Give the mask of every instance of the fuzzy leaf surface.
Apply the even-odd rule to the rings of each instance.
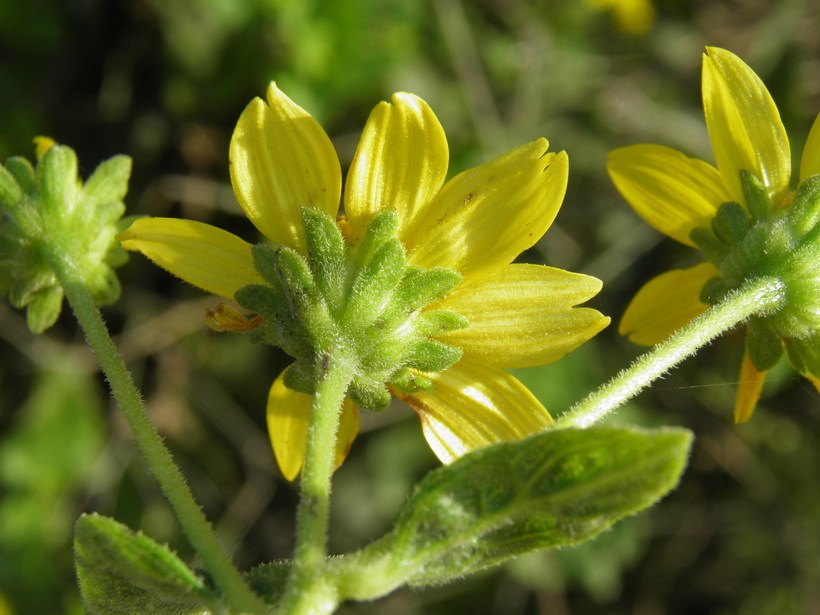
[[[403,509],[394,532],[373,546],[393,563],[387,567],[403,569],[411,586],[438,585],[536,549],[576,544],[594,536],[622,518],[650,506],[676,486],[685,467],[692,440],[691,432],[679,428],[650,431],[604,427],[591,429],[549,431],[521,441],[483,448],[429,474]]]
[[[94,615],[122,615],[154,613],[173,615],[189,615],[209,612],[210,593],[203,583],[178,557],[165,547],[109,518],[97,515],[82,515],[75,525],[74,549],[76,570],[83,598],[88,612]]]

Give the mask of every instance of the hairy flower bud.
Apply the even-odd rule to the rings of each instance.
[[[127,255],[115,239],[119,221],[125,209],[123,202],[131,169],[131,159],[126,156],[116,156],[100,164],[84,184],[77,176],[77,155],[71,148],[55,144],[49,139],[41,137],[36,140],[38,160],[35,168],[23,157],[11,157],[0,168],[0,260],[3,264],[0,276],[0,292],[8,294],[11,304],[18,308],[27,307],[27,324],[35,334],[44,331],[56,321],[62,306],[63,291],[49,263],[50,254],[57,252],[70,260],[98,305],[112,304],[120,295],[120,285],[113,268],[127,261]]]

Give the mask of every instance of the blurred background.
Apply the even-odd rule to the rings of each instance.
[[[566,359],[542,368],[515,371],[556,416],[623,367],[643,350],[618,336],[616,322],[641,284],[660,272],[697,263],[698,254],[659,235],[637,217],[610,184],[604,168],[608,149],[640,142],[660,143],[711,161],[700,98],[700,68],[703,45],[718,45],[739,54],[768,85],[790,134],[795,164],[820,103],[820,5],[812,0],[539,0],[1,0],[0,5],[0,160],[15,153],[33,157],[32,136],[45,134],[76,149],[84,176],[111,154],[126,153],[135,159],[127,213],[193,218],[216,224],[254,242],[257,236],[236,205],[228,179],[227,146],[235,121],[246,104],[272,80],[323,124],[347,167],[370,109],[398,89],[417,93],[430,103],[446,130],[451,150],[451,175],[542,135],[570,157],[570,186],[556,224],[523,259],[596,275],[605,288],[590,305],[613,317],[613,325]],[[690,427],[697,437],[689,469],[678,489],[657,506],[580,547],[536,553],[446,588],[403,590],[372,604],[345,605],[340,613],[413,615],[760,614],[820,613],[820,405],[817,392],[783,363],[770,374],[760,405],[749,424],[732,425],[732,406],[742,351],[742,336],[731,333],[674,371],[613,418],[613,422]],[[25,328],[25,315],[0,302],[0,615],[82,614],[72,566],[71,527],[79,513],[97,510],[172,546],[186,561],[197,564],[153,478],[139,456],[67,309],[49,332],[36,338]],[[236,335],[212,333],[203,326],[204,310],[217,302],[134,255],[120,273],[125,292],[104,314],[144,393],[150,411],[196,494],[243,569],[291,554],[296,486],[283,480],[275,467],[263,420],[267,390],[288,357]],[[336,477],[332,535],[334,552],[352,550],[387,530],[415,481],[437,464],[410,409],[396,405],[383,414],[363,416],[361,435]]]

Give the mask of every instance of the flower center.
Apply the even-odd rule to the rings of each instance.
[[[327,357],[346,361],[354,376],[347,395],[365,409],[383,410],[390,401],[389,385],[409,393],[434,387],[430,379],[412,370],[429,373],[443,371],[461,358],[462,350],[430,338],[438,334],[468,326],[468,319],[449,311],[423,309],[454,288],[463,279],[457,272],[442,268],[425,269],[408,265],[405,250],[397,236],[398,222],[396,213],[391,210],[381,212],[374,217],[361,240],[344,236],[336,222],[329,216],[313,208],[305,208],[301,211],[308,254],[303,255],[287,247],[253,246],[254,265],[267,284],[244,286],[234,297],[245,308],[262,317],[262,323],[251,333],[257,341],[279,346],[296,360],[284,379],[288,388],[313,394],[314,383],[321,379]]]

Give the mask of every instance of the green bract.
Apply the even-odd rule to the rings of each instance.
[[[314,383],[323,378],[316,357],[328,349],[348,359],[354,376],[347,395],[362,407],[373,410],[383,410],[390,402],[389,384],[409,393],[433,387],[431,381],[409,371],[436,372],[446,369],[461,358],[460,349],[428,337],[469,326],[466,318],[447,310],[420,312],[422,308],[453,289],[462,279],[458,273],[444,268],[425,269],[408,265],[404,248],[397,237],[398,221],[395,211],[387,210],[375,216],[359,244],[347,243],[334,219],[313,208],[302,208],[302,214],[307,250],[307,259],[289,247],[253,246],[255,268],[268,284],[243,286],[234,297],[245,308],[264,318],[253,334],[258,341],[279,346],[296,359],[285,380],[289,387],[300,392],[313,393]]]
[[[0,293],[8,293],[11,304],[18,308],[27,307],[27,324],[34,333],[41,333],[55,322],[61,310],[63,291],[49,263],[52,255],[58,253],[68,258],[76,268],[80,277],[98,305],[112,304],[120,295],[120,284],[112,268],[125,262],[127,255],[114,238],[118,230],[117,223],[126,209],[123,202],[131,169],[131,159],[126,156],[116,156],[100,164],[84,185],[77,175],[77,156],[68,146],[52,145],[40,158],[35,168],[23,157],[11,157],[0,169]]]
[[[787,206],[774,207],[766,195],[763,185],[753,174],[743,171],[740,176],[747,209],[732,201],[721,205],[711,223],[711,231],[701,227],[692,231],[691,238],[718,268],[721,275],[710,280],[703,288],[701,299],[706,303],[715,304],[750,279],[769,277],[780,281],[785,289],[785,299],[780,307],[771,313],[751,319],[748,323],[747,352],[756,369],[762,372],[771,369],[781,357],[785,346],[792,364],[803,375],[820,373],[817,348],[820,341],[820,236],[817,229],[820,216],[820,176],[813,176],[799,185],[792,203]]]

